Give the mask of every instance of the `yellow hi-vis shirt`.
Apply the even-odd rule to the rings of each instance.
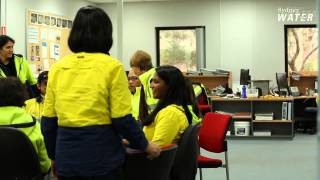
[[[51,67],[48,77],[48,81],[45,99],[43,116],[48,117],[58,117],[58,125],[66,127],[79,127],[97,125],[104,125],[111,124],[111,118],[119,118],[131,114],[131,95],[128,87],[128,83],[125,72],[121,63],[117,60],[108,55],[101,53],[86,53],[82,52],[69,55],[63,58]]]
[[[25,102],[25,108],[26,112],[34,117],[39,121],[40,121],[43,111],[43,101],[41,102],[37,102],[36,98],[32,98],[34,99],[30,99]]]
[[[153,123],[148,126],[145,126],[143,129],[147,139],[161,146],[173,143],[177,143],[183,133],[188,126],[188,122],[187,117],[182,106],[173,105],[169,105],[158,112]]]

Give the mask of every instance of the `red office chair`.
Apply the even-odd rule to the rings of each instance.
[[[199,146],[204,149],[210,152],[219,153],[225,152],[225,163],[219,159],[215,159],[207,157],[200,155],[198,157],[198,167],[200,171],[200,180],[202,180],[202,168],[216,168],[221,167],[226,168],[226,176],[227,180],[229,180],[228,158],[227,149],[227,141],[225,141],[225,137],[230,123],[231,117],[230,115],[226,115],[210,112],[205,115],[203,122],[202,120],[202,125],[199,132]]]
[[[206,113],[211,111],[211,107],[207,94],[205,87],[200,83],[196,82],[195,82],[192,84],[199,86],[201,89],[201,93],[196,97],[199,109],[200,112],[203,117]]]
[[[212,111],[211,110],[211,106],[209,102],[206,101],[207,97],[203,96],[205,95],[200,95],[198,105],[200,111],[203,116],[208,112]]]

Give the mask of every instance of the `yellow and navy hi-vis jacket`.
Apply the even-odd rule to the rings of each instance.
[[[43,137],[40,128],[40,124],[28,114],[26,112],[23,108],[10,106],[5,106],[7,107],[0,107],[0,115],[1,119],[0,122],[0,126],[11,127],[17,128],[27,135],[31,141],[33,145],[38,156],[38,157],[40,164],[40,169],[42,173],[48,173],[49,170],[51,166],[51,162],[47,154],[47,153]]]
[[[22,83],[26,83],[27,80],[30,85],[34,85],[37,84],[37,81],[34,76],[32,72],[26,59],[25,60],[22,56],[16,55],[13,56],[13,57],[17,74],[17,76],[20,80]],[[1,68],[0,69],[0,77],[6,77],[5,73],[3,72]]]
[[[130,145],[137,149],[145,150],[148,144],[148,142],[138,124],[132,117],[131,100],[131,94],[128,88],[128,81],[122,64],[117,60],[107,54],[99,53],[89,53],[81,52],[66,56],[53,65],[50,70],[48,77],[48,81],[45,98],[43,116],[41,120],[41,126],[45,141],[49,157],[57,162],[57,174],[63,176],[97,176],[114,172],[121,166],[125,158],[125,150],[122,144],[121,138],[129,139]]]

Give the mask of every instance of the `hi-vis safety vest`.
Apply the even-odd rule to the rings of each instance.
[[[135,93],[131,95],[131,99],[132,111],[132,116],[137,120],[138,120],[139,114],[139,109],[140,99],[141,87],[136,87],[136,89]]]
[[[22,56],[18,55],[14,55],[13,59],[14,59],[15,66],[17,74],[17,76],[20,80],[22,83],[26,83],[27,80],[30,85],[34,85],[37,84],[37,81],[34,76],[31,70],[27,61]],[[3,72],[1,68],[0,69],[0,77],[6,77],[5,73]]]
[[[40,124],[28,114],[27,113],[23,108],[11,106],[3,106],[5,107],[0,107],[0,115],[1,119],[0,123],[0,127],[9,127],[16,128],[20,130],[25,134],[26,134],[32,143],[37,154],[40,165],[40,169],[42,173],[47,173],[51,166],[51,161],[48,156],[43,138],[40,127]]]
[[[155,68],[151,68],[151,69],[139,76],[139,79],[143,87],[144,88],[140,90],[143,90],[145,93],[145,99],[148,106],[148,111],[149,113],[153,111],[157,105],[158,101],[158,99],[156,99],[153,97],[153,93],[151,87],[150,88],[151,82],[151,81],[155,73],[156,73]]]
[[[196,99],[200,100],[199,99],[200,96],[204,96],[204,99],[206,102],[207,103],[211,102],[209,101],[207,93],[204,85],[200,83],[195,83],[193,84],[193,88],[195,95]]]

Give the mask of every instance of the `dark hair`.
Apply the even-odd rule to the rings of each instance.
[[[74,20],[72,28],[68,40],[68,44],[71,51],[76,53],[79,52],[98,52],[108,54],[111,47],[113,43],[112,34],[112,24],[110,19],[106,13],[101,9],[97,7],[90,6],[86,6],[79,9]]]
[[[164,65],[156,68],[156,73],[160,79],[161,79],[165,82],[168,87],[167,93],[163,99],[160,99],[154,111],[144,120],[142,122],[143,125],[149,125],[154,121],[155,117],[159,111],[169,105],[174,104],[178,105],[183,107],[184,110],[188,120],[189,124],[192,124],[192,115],[189,110],[188,105],[188,101],[191,97],[187,97],[187,93],[186,91],[187,87],[186,83],[185,78],[179,69],[173,66],[168,65]]]
[[[185,76],[186,86],[187,86],[186,91],[186,96],[188,100],[188,104],[191,105],[192,105],[192,109],[196,116],[197,115],[199,118],[200,112],[198,105],[198,102],[197,104],[196,99],[195,93],[194,91],[192,82],[186,77]]]
[[[6,35],[0,35],[0,49],[2,49],[4,45],[8,43],[9,42],[15,43],[14,39]]]
[[[41,72],[38,76],[37,83],[39,84],[45,80],[49,79],[48,78],[48,71],[45,71]]]
[[[0,107],[7,106],[16,106],[20,107],[24,106],[24,103],[26,99],[27,95],[27,93],[25,87],[20,80],[15,77],[9,77],[5,78],[0,78]]]

